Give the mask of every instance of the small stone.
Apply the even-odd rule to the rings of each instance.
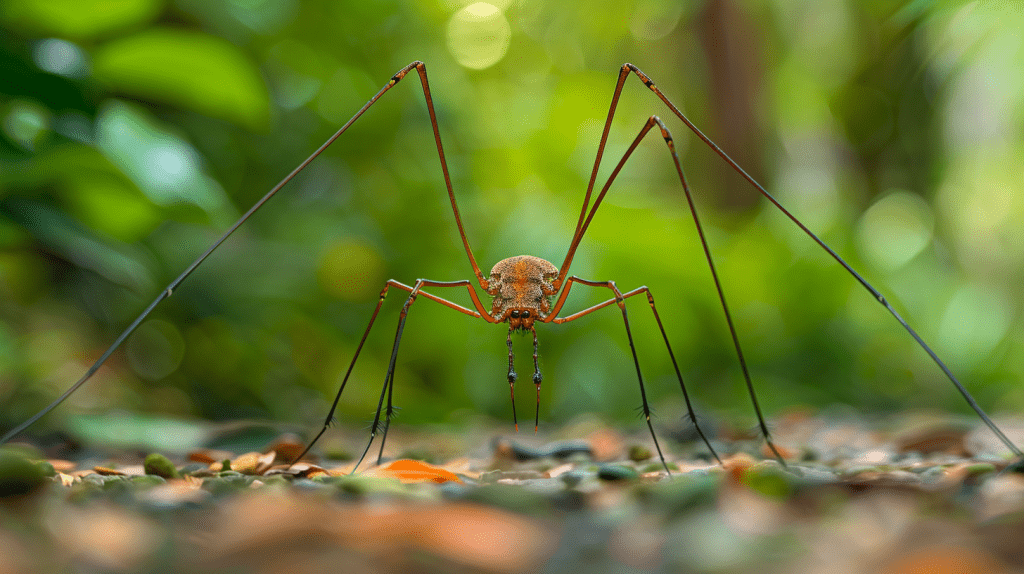
[[[598,478],[608,481],[629,480],[634,480],[639,478],[639,473],[634,469],[627,466],[616,464],[606,464],[599,466],[597,474]]]
[[[151,453],[146,458],[144,462],[145,473],[162,477],[163,478],[179,478],[180,476],[174,465],[164,456],[158,453]]]

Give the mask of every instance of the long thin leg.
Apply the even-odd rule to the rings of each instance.
[[[467,238],[457,205],[444,153],[432,98],[428,83],[424,62],[417,61],[410,65],[416,69],[420,77],[426,102],[445,183],[461,239],[480,286],[487,292],[489,288],[489,281],[484,276],[476,261]]]
[[[377,408],[371,426],[370,437],[365,448],[351,472],[354,473],[365,457],[377,433],[383,431],[381,450],[382,456],[383,444],[386,440],[386,433],[388,429],[391,412],[390,394],[388,392],[392,380],[397,357],[398,349],[406,318],[409,308],[414,300],[421,285],[418,281],[402,309],[400,315],[388,368],[385,378]],[[382,428],[380,420],[386,393],[389,397],[389,408]]]
[[[651,410],[647,399],[645,387],[629,323],[623,295],[618,289],[613,281],[606,281],[602,282],[585,280],[573,277],[570,281],[570,285],[575,281],[589,286],[606,287],[612,290],[615,295],[615,302],[621,310],[627,336],[630,347],[638,381],[642,402],[641,409],[659,457],[667,473],[672,475],[665,459],[656,436],[651,419]]]
[[[897,321],[929,356],[952,383],[968,404],[988,427],[1015,456],[1024,458],[1024,453],[999,429],[948,367],[891,305],[884,296],[840,256],[811,231],[698,128],[666,97],[648,76],[631,63],[625,63],[621,68],[613,95],[594,166],[576,228],[558,277],[552,282],[556,291],[560,288],[567,274],[576,250],[600,202],[604,189],[588,212],[589,202],[607,140],[615,110],[626,79],[632,73],[660,99],[689,129],[761,194],[785,215],[863,286]],[[618,171],[618,166],[608,181],[614,179]],[[631,147],[626,156],[633,152]]]
[[[572,275],[565,286],[567,292],[575,282],[590,286],[611,288],[616,297],[564,317],[554,317],[549,321],[560,324],[572,321],[615,303],[622,309],[624,321],[638,377],[643,402],[642,409],[663,465],[668,469],[654,433],[653,427],[650,419],[650,411],[634,345],[631,334],[625,307],[625,300],[641,293],[646,293],[649,304],[660,330],[674,368],[681,388],[688,411],[688,416],[694,426],[696,431],[715,459],[721,464],[721,460],[700,427],[687,390],[666,333],[655,306],[653,296],[645,285],[623,294],[618,289],[613,281],[589,281]]]
[[[663,137],[670,151],[694,221],[700,240],[716,289],[725,317],[736,352],[750,398],[756,412],[759,426],[767,444],[773,453],[783,466],[787,465],[772,441],[755,392],[749,371],[729,309],[713,260],[703,229],[700,223],[695,204],[677,154],[672,137],[665,125],[657,116],[651,116],[661,128]]]
[[[624,300],[641,293],[646,293],[649,305],[658,325],[671,360],[687,407],[688,417],[693,424],[697,433],[716,460],[721,464],[721,459],[710,443],[700,426],[688,392],[683,379],[664,327],[656,308],[653,296],[648,287],[642,286],[621,295]],[[617,302],[614,298],[564,317],[557,317],[551,321],[559,324],[575,320]],[[574,276],[570,277],[565,289],[569,289],[574,282],[584,282],[578,278]]]
[[[535,328],[531,326],[530,330],[533,335],[533,354],[532,356],[535,370],[532,378],[536,389],[535,428],[535,433],[539,431],[539,416],[540,392],[542,381],[542,376],[539,366],[539,347],[537,334]],[[510,328],[508,334],[507,341],[509,364],[508,378],[512,404],[512,410],[516,432],[518,432],[518,424],[516,416],[514,393],[514,385],[517,380],[517,375],[514,369],[514,359],[512,337],[512,329]]]
[[[382,305],[390,288],[393,287],[407,291],[411,293],[418,288],[406,285],[394,280],[388,280],[380,293],[379,298],[368,324],[355,351],[321,429],[298,456],[292,461],[292,465],[303,458],[331,425],[342,394],[344,390],[365,342],[373,326]],[[482,305],[477,304],[481,311],[475,311],[419,289],[418,294],[453,309],[473,317],[483,317],[493,323],[493,318],[482,309]],[[463,280],[451,282],[431,282],[432,285],[447,287],[467,286],[474,301],[478,302],[470,281]]]
[[[390,360],[381,395],[371,427],[370,437],[363,452],[352,470],[353,474],[364,459],[378,432],[381,432],[382,436],[378,464],[383,452],[383,447],[394,411],[392,400],[393,379],[399,347],[409,309],[416,299],[422,287],[452,287],[461,286],[465,281],[446,282],[418,279],[400,313]],[[385,394],[387,394],[387,409],[383,409]],[[383,427],[380,426],[382,410],[384,410],[384,416]]]
[[[142,313],[128,326],[75,384],[39,412],[1,437],[0,444],[4,444],[54,409],[91,378],[128,337],[151,313],[158,304],[172,295],[181,283],[186,279],[224,242],[259,209],[336,140],[379,99],[414,68],[419,75],[426,102],[445,183],[462,242],[481,288],[487,291],[489,282],[484,277],[474,257],[464,230],[454,194],[442,144],[438,125],[427,78],[425,64],[420,61],[414,61],[401,69],[335,133],[249,209],[219,238],[162,291]],[[489,316],[480,303],[475,293],[471,290],[474,305],[483,316]]]
[[[759,426],[770,449],[783,466],[787,465],[772,441],[753,387],[749,372],[718,276],[684,175],[680,166],[672,138],[661,119],[656,116],[651,116],[622,157],[598,195],[584,222],[570,247],[569,260],[601,204],[615,178],[636,147],[655,125],[659,125],[663,137],[673,157],[699,236],[719,297],[731,335],[747,388],[757,416]],[[557,314],[565,303],[569,289],[564,289],[552,309],[551,315]]]

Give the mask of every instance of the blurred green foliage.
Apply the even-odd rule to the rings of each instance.
[[[460,2],[299,0],[5,0],[0,12],[0,429],[19,423],[68,388],[152,299],[245,210],[336,130],[405,63],[426,60],[453,181],[471,243],[484,270],[506,256],[528,253],[561,263],[579,209],[618,69],[626,60],[639,65],[688,116],[891,299],[984,404],[995,411],[1024,411],[1020,290],[1024,265],[1024,181],[1024,17],[1014,2],[770,2],[627,0],[580,8],[571,3],[523,0],[470,5]],[[472,278],[445,195],[422,93],[415,79],[398,85],[181,286],[92,380],[36,430],[57,426],[71,414],[115,409],[213,419],[267,417],[311,429],[327,410],[385,280]],[[965,411],[949,382],[869,294],[686,130],[647,89],[630,78],[611,133],[602,179],[652,112],[668,120],[694,189],[763,405],[769,414],[800,404],[848,403],[865,412],[923,407]],[[706,408],[750,423],[752,415],[712,283],[665,146],[652,136],[629,162],[588,232],[571,270],[578,276],[652,288],[686,381]],[[509,420],[504,329],[421,300],[410,313],[395,378],[402,423],[460,421],[475,412]],[[539,328],[543,372],[542,420],[563,422],[584,411],[626,420],[640,400],[620,316],[613,308],[570,324]],[[338,415],[345,423],[368,421],[379,394],[403,295],[393,291],[355,371]],[[647,304],[634,300],[628,307],[650,393],[663,416],[678,414],[682,398]],[[607,291],[575,288],[566,309],[579,309],[607,298]],[[516,337],[518,370],[530,374],[530,341]],[[534,390],[524,377],[519,408],[531,412]],[[468,305],[464,291],[438,293]]]

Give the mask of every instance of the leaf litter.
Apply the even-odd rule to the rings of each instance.
[[[353,475],[354,460],[311,459],[289,464],[304,446],[297,437],[281,434],[258,451],[240,452],[206,447],[175,458],[156,453],[50,458],[26,444],[0,450],[0,572],[85,571],[279,572],[306,569],[381,572],[646,572],[1015,573],[1024,573],[1024,475],[981,428],[911,418],[889,431],[794,411],[779,419],[774,435],[787,459],[787,467],[763,457],[757,440],[744,441],[740,432],[721,431],[722,465],[714,464],[698,446],[675,444],[667,450],[690,454],[669,457],[669,478],[641,434],[632,438],[607,425],[577,425],[564,436],[585,436],[581,441],[498,435],[467,455],[431,460],[439,452],[449,455],[459,449],[414,447],[424,460],[386,456],[381,466],[365,463]],[[1018,443],[1024,436],[1024,421],[1000,423]],[[400,452],[402,439],[395,438],[384,453]]]

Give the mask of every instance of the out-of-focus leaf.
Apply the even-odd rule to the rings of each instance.
[[[138,241],[150,232],[163,218],[156,207],[139,193],[138,189],[119,178],[100,173],[86,173],[67,181],[66,196],[73,206],[73,210],[83,223],[116,239],[126,242]]]
[[[49,147],[29,160],[10,163],[5,170],[0,170],[0,188],[24,187],[29,188],[52,188],[59,196],[66,210],[87,226],[120,241],[131,243],[145,237],[164,217],[157,208],[125,173],[91,146],[78,144],[67,144]]]
[[[171,133],[154,118],[139,107],[116,101],[107,103],[100,112],[97,124],[97,144],[105,156],[125,173],[151,199],[158,204],[189,203],[196,205],[211,214],[226,204],[224,193],[219,184],[204,171],[201,155],[191,144]]]
[[[224,39],[197,32],[164,28],[155,28],[138,34],[110,42],[96,52],[93,64],[95,77],[112,88],[123,93],[190,109],[235,123],[252,130],[261,130],[266,127],[269,116],[269,96],[265,83],[254,63],[239,49]]]
[[[0,18],[10,25],[39,33],[79,39],[91,38],[151,20],[158,15],[164,4],[163,0],[5,0],[0,6]]]
[[[182,452],[195,448],[208,438],[209,432],[207,427],[192,421],[185,422],[166,418],[141,415],[128,415],[123,413],[100,416],[81,415],[70,418],[69,429],[74,435],[91,444],[101,444],[120,447],[128,447],[167,452]]]

